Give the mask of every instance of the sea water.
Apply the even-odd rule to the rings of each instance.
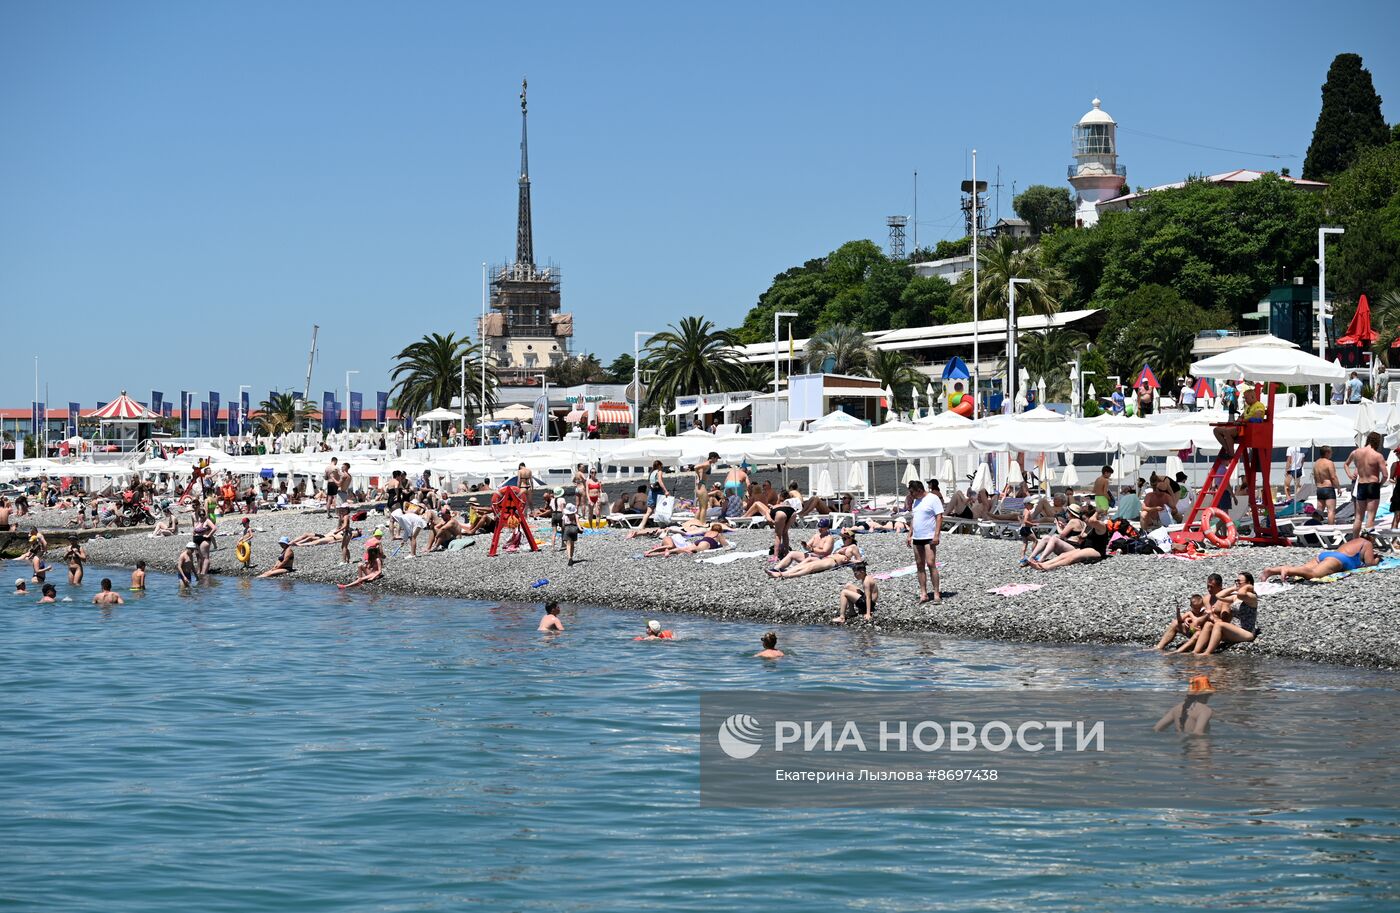
[[[811,627],[780,629],[786,660],[753,660],[762,626],[663,616],[676,641],[635,643],[645,616],[602,608],[564,607],[562,637],[536,633],[541,607],[337,590],[309,583],[219,579],[182,596],[171,577],[152,574],[147,593],[124,592],[126,605],[102,609],[89,603],[101,570],[92,568],[84,588],[58,587],[74,601],[38,606],[33,597],[0,597],[0,909],[55,911],[520,910],[911,910],[1394,909],[1400,902],[1400,817],[1391,813],[933,810],[715,810],[698,808],[698,693],[703,689],[819,689],[1040,688],[1180,690],[1184,675],[1202,664],[1127,648],[1011,645]],[[1228,654],[1205,663],[1217,687],[1281,689],[1395,688],[1396,675]]]

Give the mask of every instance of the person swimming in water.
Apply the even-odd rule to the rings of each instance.
[[[145,591],[146,563],[144,560],[138,560],[131,574],[130,587],[131,591]]]
[[[56,591],[56,587],[52,584],[44,584],[41,591],[41,597],[39,604],[57,603]]]
[[[550,601],[545,606],[544,614],[539,623],[537,630],[543,633],[561,633],[565,630],[559,617],[560,608],[556,601]]]
[[[99,593],[94,596],[92,602],[97,605],[123,605],[124,601],[121,595],[112,590],[112,582],[110,578],[103,578],[100,583],[101,588]]]
[[[646,623],[645,633],[633,639],[637,641],[654,640],[669,640],[674,639],[673,631],[663,629],[659,620],[648,620]]]
[[[785,657],[785,653],[777,648],[777,634],[773,631],[769,631],[762,635],[761,641],[763,649],[755,654],[755,658],[768,659],[776,659]]]

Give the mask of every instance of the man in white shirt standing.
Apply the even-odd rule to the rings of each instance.
[[[1288,448],[1286,452],[1286,470],[1284,478],[1283,493],[1285,499],[1290,499],[1298,496],[1301,491],[1304,460],[1304,455],[1301,447],[1295,445]]]
[[[909,482],[909,495],[913,501],[911,523],[907,541],[913,548],[920,591],[919,604],[930,602],[941,605],[941,590],[936,558],[937,546],[940,540],[944,509],[938,480],[930,480],[928,491],[918,480]],[[929,579],[931,575],[933,596],[930,596]]]

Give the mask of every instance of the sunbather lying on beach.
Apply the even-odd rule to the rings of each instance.
[[[866,518],[857,520],[853,528],[860,532],[882,532],[886,531],[907,532],[910,527],[905,516],[897,516],[888,521]]]
[[[709,526],[707,532],[692,543],[688,543],[678,534],[665,536],[659,545],[645,552],[645,557],[670,557],[677,554],[690,554],[727,547],[728,543],[723,534],[724,526],[717,522]]]
[[[789,579],[824,572],[863,560],[862,552],[855,542],[854,532],[850,530],[843,530],[843,545],[829,556],[823,557],[806,556],[801,558],[784,567],[785,558],[773,567],[765,570],[768,575],[776,579]]]
[[[1319,553],[1317,558],[1299,566],[1275,566],[1263,570],[1262,579],[1266,581],[1275,576],[1286,582],[1289,577],[1313,580],[1344,571],[1355,571],[1362,567],[1375,567],[1380,560],[1370,539],[1363,536],[1349,541],[1336,550],[1325,550]]]

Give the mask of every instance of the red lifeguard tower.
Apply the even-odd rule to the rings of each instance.
[[[1345,371],[1339,366],[1297,348],[1294,344],[1272,336],[1266,336],[1192,364],[1192,375],[1219,379],[1244,378],[1255,382],[1256,388],[1268,391],[1261,397],[1267,411],[1261,420],[1216,424],[1238,427],[1234,451],[1230,456],[1218,455],[1181,529],[1170,534],[1177,547],[1192,547],[1206,539],[1220,545],[1220,539],[1211,526],[1212,519],[1223,514],[1218,508],[1222,493],[1242,463],[1253,528],[1250,535],[1238,537],[1259,545],[1284,545],[1288,541],[1279,535],[1269,478],[1272,455],[1276,384],[1304,385],[1328,384],[1345,379]]]
[[[538,551],[539,547],[529,525],[528,512],[516,486],[508,485],[498,490],[492,498],[492,508],[496,512],[497,520],[488,556],[492,557],[496,556],[502,531],[508,526],[510,518],[516,520],[518,529],[528,543],[531,551]]]

